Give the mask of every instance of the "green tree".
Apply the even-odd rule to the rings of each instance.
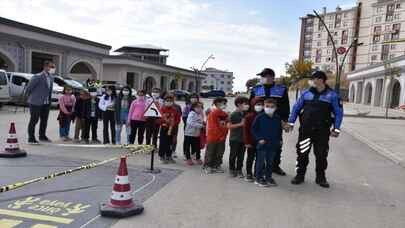
[[[260,79],[258,78],[253,78],[251,79],[250,79],[246,82],[245,87],[246,85],[247,91],[248,91],[255,86],[260,82]]]
[[[310,61],[304,61],[294,60],[290,63],[285,63],[286,74],[290,77],[289,81],[290,85],[296,89],[296,97],[298,97],[298,91],[303,88],[307,86],[307,81],[306,79],[310,78],[311,75],[313,71],[313,63]]]

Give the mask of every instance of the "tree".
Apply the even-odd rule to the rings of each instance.
[[[294,60],[290,63],[286,63],[285,66],[287,75],[289,75],[290,79],[291,86],[295,88],[296,90],[296,97],[298,97],[298,91],[304,88],[307,87],[307,80],[304,80],[310,78],[311,75],[313,71],[313,63],[310,61],[304,61]]]
[[[258,78],[253,78],[251,79],[250,79],[246,82],[245,87],[246,85],[247,91],[248,91],[255,86],[260,82],[260,79]]]

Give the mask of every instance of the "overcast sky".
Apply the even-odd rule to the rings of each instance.
[[[355,0],[283,0],[142,0],[83,0],[79,1],[67,0],[0,0],[0,16],[41,27],[72,35],[113,46],[113,51],[123,45],[140,44],[151,44],[170,49],[168,64],[182,67],[188,69],[193,66],[200,68],[205,59],[212,53],[216,58],[208,62],[207,66],[235,72],[235,90],[242,90],[247,79],[251,78],[264,67],[274,68],[278,75],[284,74],[284,64],[290,61],[298,56],[300,22],[299,17],[309,13],[314,9],[320,10],[323,6],[327,6],[329,10],[333,10],[338,4],[345,8],[355,5]]]

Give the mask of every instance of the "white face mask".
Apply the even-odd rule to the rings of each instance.
[[[218,107],[219,109],[224,110],[228,107],[227,106],[226,104],[220,104]]]
[[[156,99],[157,98],[161,95],[158,93],[152,93],[152,97]]]
[[[56,73],[56,69],[55,68],[51,68],[49,71],[49,74],[55,74]]]
[[[308,83],[309,86],[312,87],[316,87],[316,86],[313,80],[309,80]]]
[[[264,108],[264,106],[262,105],[256,105],[255,107],[255,111],[258,112],[262,112]]]
[[[191,98],[190,101],[192,103],[194,103],[198,101],[196,98]]]
[[[273,115],[276,110],[276,108],[272,108],[267,107],[263,108],[265,109],[265,113],[271,116]]]
[[[130,95],[129,94],[129,91],[123,91],[123,95],[126,96]]]
[[[138,95],[138,99],[142,100],[146,97],[144,95]]]
[[[107,95],[112,95],[112,91],[107,91],[107,93],[106,91]]]
[[[90,96],[95,97],[97,96],[97,92],[90,92]]]
[[[243,104],[242,110],[244,111],[248,111],[250,107],[250,106],[245,104],[244,106]]]
[[[267,78],[262,77],[261,79],[260,77],[260,83],[262,84],[266,84],[267,82]]]

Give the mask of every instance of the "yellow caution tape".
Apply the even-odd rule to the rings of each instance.
[[[22,182],[18,182],[16,183],[3,186],[0,187],[0,193],[1,193],[17,189],[27,185],[45,180],[51,179],[73,173],[78,171],[90,169],[97,167],[116,160],[120,159],[122,156],[118,156],[109,159],[98,162],[94,162],[72,169],[64,171],[54,173],[47,175],[49,176],[40,177],[26,181]],[[128,157],[143,153],[149,153],[153,151],[154,147],[150,145],[129,145],[125,146],[114,146],[114,148],[122,148],[130,150],[127,154],[123,155],[123,156]]]

